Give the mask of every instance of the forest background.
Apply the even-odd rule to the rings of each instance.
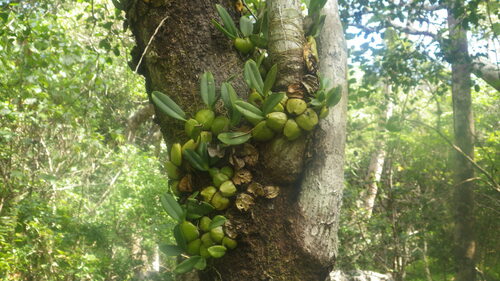
[[[133,39],[123,26],[124,15],[108,1],[16,1],[0,0],[0,211],[0,279],[5,280],[134,280],[152,271],[158,280],[169,280],[175,260],[162,254],[157,245],[173,240],[170,230],[175,223],[163,212],[158,197],[169,188],[162,164],[168,157],[159,129],[152,121],[153,111],[146,94],[143,79],[128,66]],[[340,1],[340,7],[350,53],[347,142],[345,172],[346,182],[341,219],[339,255],[336,267],[343,270],[359,269],[393,273],[409,280],[450,280],[454,274],[453,241],[453,147],[453,122],[449,65],[437,42],[422,32],[407,29],[408,13],[394,15],[394,28],[378,28],[377,22],[398,10],[379,1]],[[475,174],[475,215],[477,239],[477,267],[480,280],[500,280],[500,221],[499,172],[499,90],[473,76],[472,102],[476,127],[474,161],[483,171]],[[468,1],[466,13],[472,56],[498,64],[500,22],[498,18],[498,3],[491,1]],[[400,22],[405,32],[396,32]],[[372,18],[366,17],[367,11],[375,12]],[[439,32],[439,27],[433,26],[430,31]]]

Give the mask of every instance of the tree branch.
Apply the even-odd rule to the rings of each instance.
[[[473,72],[477,77],[483,80],[494,88],[500,91],[500,68],[489,62],[483,59],[475,59],[471,62]],[[414,27],[410,26],[403,26],[393,21],[388,21],[389,24],[396,29],[407,34],[427,36],[432,38],[438,42],[440,42],[440,35],[427,31],[418,29]],[[368,32],[377,32],[378,30],[373,28],[365,27],[358,25],[354,26]]]
[[[500,67],[489,62],[484,59],[477,58],[472,61],[472,70],[475,75],[483,80],[497,90],[500,91]]]
[[[495,180],[491,174],[490,174],[476,162],[470,157],[465,153],[459,147],[452,143],[452,141],[447,138],[444,134],[435,128],[420,121],[416,120],[412,120],[406,119],[406,120],[411,122],[425,127],[430,129],[434,131],[447,143],[460,154],[464,157],[477,169],[484,175],[486,176],[491,183],[490,184],[496,191],[500,192],[500,186]]]
[[[394,28],[407,34],[414,35],[421,35],[430,37],[436,40],[439,38],[438,35],[427,30],[421,30],[416,28],[412,26],[404,26],[394,21],[390,20],[387,22]]]
[[[415,8],[427,11],[435,11],[443,9],[445,9],[445,7],[441,5],[436,5],[424,4]],[[407,2],[400,2],[399,7],[410,7],[413,3],[417,2],[415,0],[411,0]]]

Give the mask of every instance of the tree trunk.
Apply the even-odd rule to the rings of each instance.
[[[455,17],[454,11],[462,10],[463,1],[453,0],[449,2],[448,13],[448,21],[450,37],[450,56],[452,59],[452,95],[454,119],[454,132],[456,145],[467,155],[473,159],[474,155],[474,123],[471,102],[471,67],[467,44],[467,35],[461,21]],[[455,166],[454,168],[456,185],[454,193],[455,215],[455,255],[457,271],[456,281],[471,281],[475,280],[475,248],[474,217],[473,213],[474,205],[474,198],[473,194],[474,184],[474,169],[471,163],[463,156],[455,151]]]
[[[221,259],[211,260],[207,269],[199,274],[200,280],[324,280],[333,262],[336,251],[338,219],[343,182],[343,162],[345,130],[346,102],[345,96],[325,120],[321,121],[312,141],[316,155],[303,174],[306,143],[309,138],[300,138],[296,141],[288,143],[284,149],[295,152],[277,159],[288,167],[296,167],[296,174],[289,178],[290,170],[268,169],[267,162],[281,154],[271,151],[269,144],[257,144],[262,161],[252,171],[255,181],[267,185],[280,185],[280,195],[273,200],[257,198],[250,212],[242,212],[233,207],[223,213],[238,229],[238,248],[230,251]],[[147,93],[157,90],[167,94],[191,116],[202,106],[199,96],[199,77],[206,69],[214,74],[217,86],[223,81],[236,74],[232,83],[239,95],[245,97],[248,90],[242,81],[243,64],[246,59],[234,50],[230,41],[211,24],[210,20],[219,18],[215,10],[215,4],[221,2],[236,20],[238,16],[231,6],[232,1],[210,1],[206,0],[186,1],[135,1],[127,12],[127,18],[138,45],[133,52],[135,68],[143,53],[145,54],[138,71],[146,77]],[[279,67],[277,88],[283,88],[290,82],[299,82],[303,74],[302,48],[303,36],[300,14],[299,1],[281,1],[269,1],[270,31],[270,57]],[[324,30],[329,31],[321,36],[321,72],[343,87],[344,97],[346,93],[346,50],[335,0],[330,0],[324,10],[328,15]],[[185,140],[182,123],[169,118],[156,109],[155,121],[160,125],[164,137],[168,143]],[[158,31],[144,53],[149,40],[158,27]],[[288,181],[277,181],[281,177]],[[278,54],[284,48],[286,53]]]
[[[372,214],[375,203],[375,201],[378,191],[378,184],[381,178],[383,167],[385,159],[385,149],[383,146],[383,142],[377,142],[377,147],[371,156],[370,162],[365,180],[366,193],[363,194],[362,205],[365,210],[365,214],[364,215],[365,219],[370,219]]]
[[[312,145],[314,156],[306,167],[301,185],[301,189],[299,197],[299,207],[302,214],[300,226],[295,228],[301,233],[304,239],[298,241],[304,243],[303,247],[311,254],[319,258],[323,265],[331,265],[335,260],[338,244],[337,236],[344,183],[344,154],[346,131],[347,101],[347,48],[338,11],[338,2],[334,0],[329,0],[323,9],[326,16],[326,20],[319,39],[320,48],[319,52],[321,73],[332,80],[334,85],[342,85],[342,98],[316,130]]]
[[[154,112],[154,108],[152,104],[148,104],[148,105],[143,106],[140,108],[130,116],[127,120],[127,124],[125,132],[125,134],[128,143],[133,143],[135,139],[138,128],[139,129],[140,125],[149,120],[153,116]]]
[[[366,189],[362,194],[362,206],[365,210],[364,218],[368,220],[371,218],[378,190],[378,183],[380,182],[384,165],[386,155],[385,140],[384,133],[387,121],[392,115],[394,105],[391,101],[387,100],[387,104],[383,114],[380,118],[377,130],[378,130],[375,140],[375,149],[371,156],[369,165],[365,179],[365,185]],[[384,82],[384,92],[386,96],[390,96],[392,89],[388,82]]]

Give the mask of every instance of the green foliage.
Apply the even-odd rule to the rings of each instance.
[[[130,71],[125,54],[130,51],[131,41],[120,35],[123,17],[104,1],[23,1],[22,5],[14,1],[3,1],[0,5],[0,133],[0,172],[2,179],[0,186],[0,280],[131,280],[135,274],[132,268],[143,270],[153,258],[158,241],[173,239],[168,231],[172,222],[161,214],[158,196],[167,189],[166,180],[160,171],[151,145],[141,145],[143,149],[125,143],[124,126],[129,114],[147,98],[142,92],[143,81]],[[137,144],[152,143],[147,126],[137,133]],[[150,260],[140,259],[140,252]]]
[[[437,79],[434,72],[423,72],[416,75],[425,75],[416,88],[403,79],[398,84],[382,70],[379,75],[363,67],[353,67],[349,75],[354,79],[350,85],[348,130],[349,134],[346,171],[347,186],[344,194],[343,215],[339,235],[341,240],[339,267],[343,269],[368,269],[380,272],[392,271],[394,276],[406,275],[405,280],[429,280],[425,273],[428,269],[433,280],[448,279],[454,275],[453,226],[453,195],[454,190],[453,167],[454,151],[443,137],[453,140],[453,114],[448,82],[449,72],[442,69]],[[491,220],[493,210],[487,206],[498,206],[498,193],[492,189],[484,175],[477,171],[476,176],[481,179],[476,182],[476,208],[478,268],[484,273],[486,280],[495,280],[499,270],[493,265],[498,263],[499,255],[493,252],[500,247],[494,233],[500,229],[500,224]],[[493,151],[498,149],[498,136],[492,126],[495,122],[491,119],[498,110],[498,92],[477,81],[481,85],[480,92],[473,93],[477,142],[475,160],[492,175],[497,174],[499,159]],[[367,196],[367,185],[373,181],[367,174],[372,155],[378,151],[385,152],[381,178],[377,181],[378,189],[372,215],[367,216],[363,201]],[[432,68],[426,63],[414,66],[420,71]]]

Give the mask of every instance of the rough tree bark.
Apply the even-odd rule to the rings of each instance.
[[[276,199],[257,199],[250,212],[241,212],[232,207],[224,213],[238,229],[238,247],[221,259],[213,260],[213,264],[198,275],[201,280],[310,280],[325,280],[336,254],[338,222],[343,183],[343,161],[345,137],[346,99],[346,49],[335,0],[330,0],[324,10],[327,16],[324,30],[328,31],[321,36],[320,71],[342,87],[344,98],[331,112],[328,118],[321,121],[314,137],[304,137],[286,144],[281,151],[272,150],[272,144],[257,144],[262,161],[254,171],[254,179],[263,184],[279,184],[281,192]],[[158,31],[147,50],[138,71],[146,77],[147,93],[157,90],[166,93],[190,115],[202,107],[199,95],[199,77],[206,69],[214,74],[217,86],[223,81],[237,74],[232,83],[239,95],[244,97],[248,90],[242,81],[242,65],[247,58],[240,56],[232,47],[232,43],[213,27],[209,20],[218,18],[214,5],[221,2],[237,20],[231,1],[212,1],[206,0],[184,1],[146,1],[138,0],[127,10],[127,19],[138,45],[133,53],[135,67],[157,27]],[[298,0],[290,1],[276,0],[269,1],[270,29],[270,55],[272,60],[278,63],[279,69],[277,88],[284,88],[289,81],[299,82],[303,74],[302,44],[304,40]],[[182,124],[163,115],[157,109],[155,120],[160,126],[167,143],[185,140]],[[306,143],[313,148],[308,153],[310,161],[304,164]],[[270,168],[274,162],[282,162],[281,167]],[[282,151],[292,151],[287,156]],[[290,173],[295,168],[297,173]]]
[[[452,92],[454,127],[454,136],[456,144],[466,155],[473,159],[474,157],[474,121],[472,112],[471,97],[471,73],[472,69],[468,53],[467,36],[466,30],[464,29],[460,19],[456,17],[454,11],[461,11],[463,8],[463,2],[459,0],[450,0],[448,3],[448,20],[450,39],[450,46],[449,50],[452,61]],[[462,155],[455,152],[455,165],[454,169],[455,179],[455,190],[454,194],[455,214],[455,255],[457,272],[456,281],[475,281],[475,247],[474,216],[473,212],[474,208],[474,168],[470,162]]]

